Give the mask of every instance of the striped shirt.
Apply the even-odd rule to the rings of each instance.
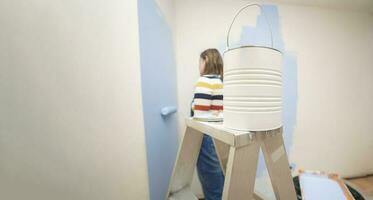
[[[219,75],[202,75],[198,80],[195,86],[194,97],[192,105],[192,116],[200,118],[207,118],[222,117],[223,105],[223,83]]]

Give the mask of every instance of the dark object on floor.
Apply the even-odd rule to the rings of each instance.
[[[293,178],[293,180],[295,188],[297,195],[297,200],[302,200],[301,189],[299,182],[299,177],[297,176]],[[356,200],[365,200],[363,196],[358,192],[350,186],[346,184],[347,188],[348,188],[352,195],[355,199]]]

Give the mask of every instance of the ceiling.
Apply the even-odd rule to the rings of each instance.
[[[373,0],[275,0],[263,1],[260,0],[255,2],[265,2],[282,3],[299,5],[314,6],[331,8],[342,9],[354,10],[359,11],[363,11],[373,13]],[[250,0],[242,0],[245,1],[252,1]]]

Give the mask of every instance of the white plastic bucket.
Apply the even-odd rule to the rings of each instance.
[[[282,73],[281,69],[282,61],[282,55],[280,51],[270,47],[254,46],[243,46],[231,49],[229,47],[229,33],[228,31],[227,42],[227,50],[224,54],[224,126],[232,129],[250,131],[255,131],[272,130],[282,126]],[[230,30],[235,19],[242,10],[253,5],[261,7],[256,4],[251,4],[242,8],[236,15],[231,25]]]

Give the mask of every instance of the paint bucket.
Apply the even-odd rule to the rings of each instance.
[[[223,92],[224,96],[224,126],[232,129],[248,131],[259,131],[276,129],[282,126],[282,52],[273,48],[273,40],[270,26],[266,17],[271,37],[271,47],[257,46],[243,46],[236,48],[229,48],[229,33],[236,18],[242,11],[250,6],[257,6],[261,8],[259,4],[249,4],[240,9],[235,16],[229,28],[227,36],[227,49],[224,53],[224,88]]]

